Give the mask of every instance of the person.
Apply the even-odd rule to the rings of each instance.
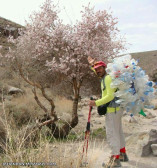
[[[115,106],[116,103],[109,103],[109,105],[107,108],[107,112],[105,116],[106,130],[107,141],[111,149],[111,156],[108,163],[105,165],[103,162],[103,167],[113,168],[117,167],[121,167],[121,161],[124,162],[128,161],[128,157],[126,153],[125,144],[125,140],[122,128],[121,118],[122,118],[123,113],[119,106]],[[96,100],[90,100],[88,104],[90,105],[88,106],[100,106],[109,102],[113,102],[114,98],[114,94],[116,90],[116,88],[111,88],[111,86],[110,86],[112,81],[111,77],[106,72],[106,64],[102,61],[97,61],[93,59],[90,57],[88,57],[88,61],[99,78],[101,78],[101,82],[102,98],[99,99],[95,101]]]

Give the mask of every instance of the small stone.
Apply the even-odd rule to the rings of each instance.
[[[153,152],[153,155],[157,156],[157,144],[153,144],[152,143],[151,148]]]
[[[128,121],[130,123],[138,123],[138,122],[133,115],[133,117],[132,117],[128,115],[129,116],[124,116],[124,120]]]
[[[134,118],[136,117],[130,117],[129,122],[132,123],[138,123],[138,121]]]
[[[151,119],[152,118],[154,118],[157,117],[150,112],[147,112],[146,118]]]
[[[24,93],[23,90],[19,89],[20,88],[10,87],[8,93],[8,94],[13,95],[11,94],[16,94],[20,93],[23,94]]]
[[[85,115],[81,114],[78,114],[78,117],[83,117]]]
[[[157,104],[155,104],[154,109],[155,110],[157,110]]]

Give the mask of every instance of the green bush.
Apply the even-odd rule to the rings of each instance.
[[[91,132],[91,136],[92,138],[105,139],[106,137],[106,132],[105,128],[100,128],[96,129],[92,131]]]

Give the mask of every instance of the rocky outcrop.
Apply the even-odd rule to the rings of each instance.
[[[10,87],[8,93],[9,94],[11,95],[16,94],[20,94],[18,93],[23,94],[24,93],[23,90],[20,89],[15,87]]]
[[[140,154],[143,158],[144,157],[148,156],[155,153],[154,152],[156,153],[157,149],[156,151],[156,148],[155,148],[157,144],[157,130],[155,129],[151,129],[150,132],[145,135],[142,141],[139,142],[140,148]],[[153,147],[153,151],[152,149]],[[155,143],[155,146],[154,145]]]
[[[154,156],[157,156],[157,144],[153,144],[152,143],[151,148],[153,152]]]
[[[18,33],[18,28],[22,28],[22,26],[11,21],[4,18],[0,17],[0,36],[2,36],[9,37],[7,36],[11,35],[15,38],[17,38],[19,34]]]
[[[15,38],[17,38],[19,34],[18,32],[18,28],[12,27],[1,27],[0,25],[0,32],[1,36],[9,37],[10,35],[14,37]]]
[[[18,37],[19,35],[19,31],[17,31],[21,28],[22,28],[24,27],[20,25],[8,20],[4,18],[0,17],[0,56],[5,55],[8,53],[9,49],[9,48],[13,48],[15,46],[10,42],[8,41],[8,37],[11,36],[13,36],[14,39]],[[4,65],[6,64],[1,62],[0,66],[6,66]]]
[[[151,111],[147,111],[149,112],[146,112],[146,118],[151,119],[156,117]]]

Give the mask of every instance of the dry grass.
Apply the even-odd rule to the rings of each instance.
[[[38,143],[35,149],[33,145],[31,144],[34,144],[34,139],[31,139],[31,141],[28,141],[26,137],[34,135],[37,135],[33,130],[28,132],[30,133],[29,134],[27,133],[29,129],[29,125],[24,126],[23,129],[13,129],[10,121],[8,120],[5,108],[5,106],[4,101],[2,107],[2,108],[4,116],[5,116],[2,121],[3,121],[3,126],[4,126],[6,130],[7,138],[6,145],[2,147],[4,148],[5,152],[4,154],[1,154],[1,158],[0,161],[2,165],[9,162],[12,163],[33,163],[38,164],[38,168],[43,167],[42,164],[48,164],[43,166],[46,168],[49,168],[51,164],[52,167],[57,167],[55,166],[56,164],[58,168],[79,168],[82,161],[82,151],[83,141],[58,141],[54,139],[52,143],[50,139],[47,139],[46,135],[42,132],[38,132],[38,140],[37,138]],[[89,168],[93,168],[93,163],[97,157],[99,155],[94,152],[94,149],[89,152],[88,160],[88,164],[87,167]],[[15,167],[13,168],[17,168],[20,166],[18,165],[10,166],[9,165],[10,168]],[[91,145],[93,146],[89,146],[89,148],[95,148],[95,145]],[[87,160],[86,159],[85,154],[84,157],[83,161]],[[26,143],[27,141],[27,146],[25,145]],[[33,168],[34,166],[35,165],[31,166]]]
[[[63,115],[64,113],[68,114],[66,113],[70,114],[69,113],[71,114],[73,102],[72,101],[67,99],[63,97],[57,96],[54,100],[55,105],[56,107],[56,111]]]
[[[94,153],[91,148],[91,151],[93,152],[89,152],[88,158],[87,161],[85,156],[83,160],[81,160],[82,147],[82,143],[78,143],[78,144],[74,142],[68,143],[57,142],[52,144],[47,141],[42,141],[41,139],[40,144],[40,146],[36,149],[26,149],[22,148],[19,150],[11,149],[8,154],[7,152],[1,161],[3,163],[7,162],[22,163],[38,163],[36,164],[44,163],[49,165],[43,167],[47,168],[51,166],[50,165],[54,164],[55,165],[56,164],[58,168],[80,168],[80,164],[85,161],[89,162],[88,163],[87,168],[93,168],[93,164],[99,155],[96,151],[96,149]],[[10,166],[13,167],[15,166]],[[43,166],[38,166],[41,167]]]
[[[6,102],[6,111],[7,115],[12,122],[12,124],[18,126],[22,126],[23,124],[27,124],[34,121],[39,117],[45,113],[41,110],[41,109],[37,104],[34,99],[30,89],[26,89],[26,94],[15,97],[11,96],[9,97],[13,97],[11,99],[11,101],[6,99],[5,104]]]
[[[11,162],[18,163],[34,163],[39,164],[43,163],[48,165],[43,167],[47,168],[51,167],[49,166],[53,164],[55,165],[52,167],[56,167],[55,164],[56,164],[58,168],[79,168],[81,163],[87,161],[88,163],[87,168],[93,168],[93,164],[100,154],[94,150],[94,145],[92,148],[89,144],[88,159],[87,159],[85,153],[83,159],[82,158],[82,148],[83,142],[61,142],[55,141],[57,142],[51,143],[42,137],[44,135],[41,135],[39,140],[39,144],[38,148],[24,148],[22,144],[24,140],[25,139],[18,139],[18,142],[22,142],[17,145],[16,145],[12,142],[16,139],[13,138],[20,138],[18,137],[11,137],[11,141],[8,142],[7,147],[6,154],[1,155],[1,163]],[[16,167],[14,166],[9,166],[12,167]],[[43,166],[39,166],[37,167],[41,167]]]
[[[29,128],[31,127],[30,123],[23,125],[20,127],[13,126],[13,122],[15,124],[18,122],[17,117],[23,116],[24,114],[31,115],[36,115],[28,112],[30,111],[25,111],[29,105],[29,109],[33,113],[35,105],[33,101],[33,95],[30,89],[27,89],[27,94],[23,96],[14,98],[11,102],[8,101],[2,102],[1,112],[3,117],[1,120],[6,131],[7,142],[5,146],[3,146],[5,153],[0,156],[1,157],[0,162],[4,164],[9,162],[14,163],[28,163],[45,164],[49,164],[44,168],[49,168],[50,164],[56,164],[60,168],[79,168],[82,161],[82,151],[83,143],[78,134],[78,138],[74,140],[71,139],[71,136],[68,136],[69,139],[61,140],[57,140],[54,138],[48,138],[45,129],[46,127],[41,130],[37,132]],[[56,108],[61,114],[63,108],[67,110],[63,112],[69,113],[69,116],[72,106],[72,101],[66,99],[62,97],[56,97],[55,100]],[[98,156],[98,154],[96,154],[94,148],[96,147],[90,143],[89,146],[90,151],[88,157],[88,163],[87,168],[93,168],[93,163]],[[9,105],[13,112],[18,114],[17,116],[12,118],[8,115],[8,111]],[[11,165],[10,167],[18,168],[19,166]],[[83,160],[83,161],[87,161],[86,160],[85,154]],[[39,98],[41,99],[41,95],[39,92]],[[20,109],[22,113],[17,113]],[[44,166],[38,165],[39,168]],[[55,165],[51,167],[56,167]],[[22,167],[27,167],[26,165]],[[33,168],[34,166],[30,166]]]

